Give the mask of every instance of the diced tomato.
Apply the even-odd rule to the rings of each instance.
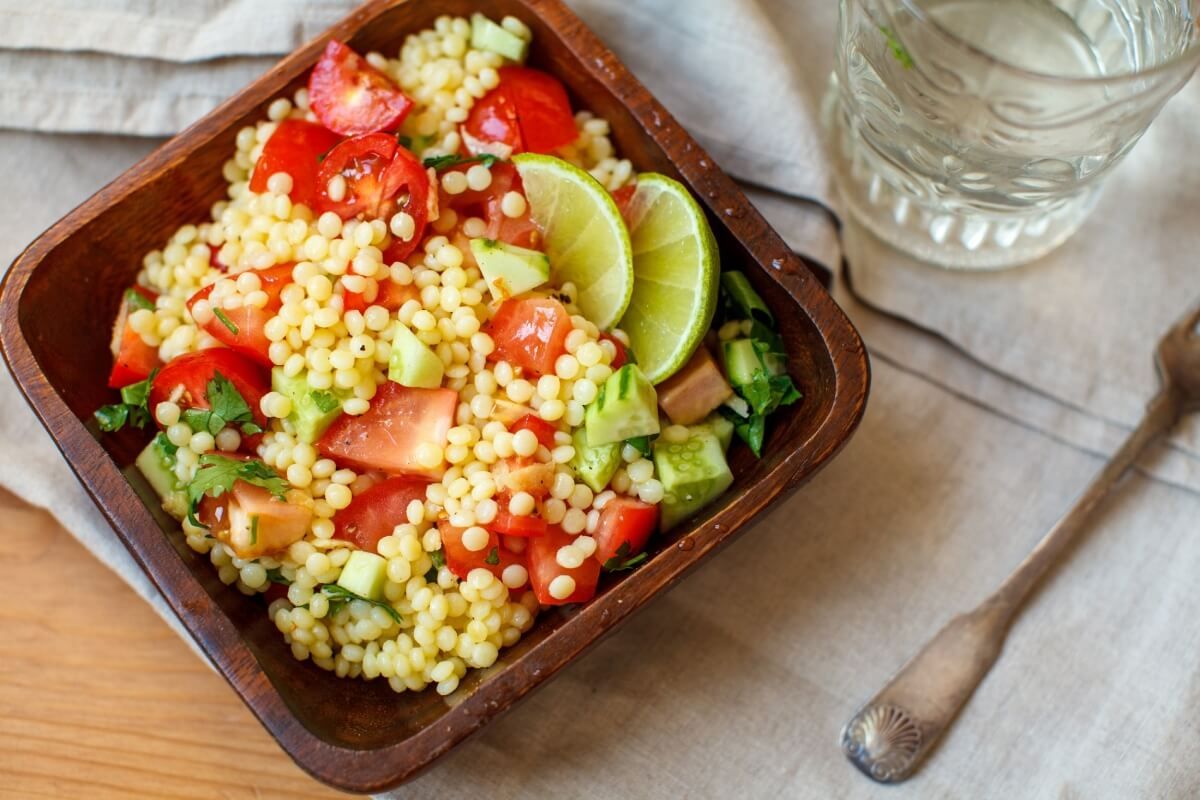
[[[507,66],[499,68],[500,86],[506,88],[515,107],[525,150],[532,152],[549,153],[578,139],[578,133],[565,87],[557,78],[545,72],[523,66]]]
[[[473,139],[481,144],[500,143],[510,148],[513,153],[523,152],[524,147],[515,105],[507,87],[498,86],[475,102],[463,127],[470,138],[465,139],[470,143]],[[484,153],[478,146],[473,149],[469,147],[473,155],[480,155]]]
[[[574,538],[557,526],[551,526],[545,535],[530,539],[526,555],[531,583],[540,605],[561,605],[584,602],[592,598],[595,594],[601,568],[600,562],[594,559],[585,559],[582,565],[576,568],[566,568],[557,563],[556,555],[560,548],[573,542]],[[550,584],[560,575],[570,576],[575,582],[575,590],[565,598],[559,599],[550,594]]]
[[[128,299],[123,297],[117,318],[114,324],[110,346],[114,359],[114,364],[108,380],[108,388],[120,388],[144,380],[162,363],[158,355],[157,348],[145,344],[139,335],[128,325],[128,318],[131,311]],[[158,297],[157,293],[136,283],[131,290],[153,304]]]
[[[366,60],[340,41],[331,40],[314,68],[309,81],[309,95],[312,109],[324,126],[333,132],[346,136],[355,136],[396,129],[415,104],[387,76],[370,65]]]
[[[495,343],[495,349],[489,357],[492,361],[505,360],[525,370],[527,376],[553,374],[557,358],[565,352],[565,341],[572,328],[569,315],[562,303],[551,298],[530,297],[526,298],[511,298],[502,303],[488,326],[488,331]]]
[[[406,302],[411,299],[419,299],[420,293],[416,286],[412,284],[401,285],[390,279],[383,279],[378,282],[377,294],[373,300],[368,300],[363,293],[346,291],[344,295],[344,311],[354,310],[363,311],[371,305],[379,305],[391,311],[397,311]]]
[[[289,263],[253,271],[260,279],[261,289],[268,295],[268,302],[264,308],[244,306],[234,309],[221,309],[222,313],[228,321],[228,325],[215,313],[202,326],[204,330],[219,341],[268,367],[273,365],[269,357],[270,342],[265,333],[266,324],[280,307],[280,293],[292,280],[293,264]],[[214,285],[209,285],[193,294],[187,304],[190,312],[197,302],[210,296]]]
[[[627,225],[631,222],[629,215],[629,207],[634,194],[636,191],[636,186],[633,182],[612,192],[612,196],[619,212]]]
[[[501,577],[504,569],[511,564],[524,564],[524,558],[500,546],[500,540],[496,533],[490,531],[486,547],[478,551],[471,551],[464,545],[462,539],[465,529],[453,526],[446,519],[438,523],[446,565],[459,580],[466,579],[473,569],[482,568],[489,570],[497,577]],[[497,562],[489,564],[489,559]]]
[[[280,499],[264,488],[238,479],[230,491],[216,498],[206,495],[201,499],[198,518],[218,540],[230,546],[239,558],[249,559],[281,551],[303,538],[309,527],[313,514],[311,506]]]
[[[493,521],[485,526],[490,530],[507,536],[527,538],[544,535],[548,526],[544,519],[538,516],[529,516],[513,515],[507,511],[508,497],[499,496],[496,501],[500,507]]]
[[[172,400],[184,408],[211,408],[206,392],[208,383],[217,372],[231,382],[249,406],[257,424],[265,429],[268,423],[260,408],[261,399],[270,389],[269,377],[259,365],[235,351],[227,348],[211,348],[178,356],[163,367],[155,376],[148,399],[148,408],[153,409],[164,400]],[[256,436],[245,440],[248,445],[260,438]]]
[[[596,560],[601,564],[615,557],[633,557],[644,551],[648,540],[656,528],[658,521],[658,506],[619,496],[610,500],[601,511],[598,525],[593,535],[597,541]],[[624,546],[623,556],[618,555]]]
[[[441,466],[433,469],[421,467],[416,458],[418,447],[426,441],[445,447],[448,430],[452,426],[458,400],[457,392],[447,389],[425,389],[405,387],[393,382],[385,382],[377,391],[366,413],[356,416],[345,414],[335,420],[318,442],[317,447],[322,455],[345,465],[380,470],[389,474],[439,478],[443,470]]]
[[[561,81],[547,73],[527,67],[506,66],[499,69],[500,83],[474,105],[464,127],[469,136],[484,143],[502,143],[516,152],[550,153],[575,141],[578,134],[566,90]]]
[[[527,414],[515,422],[509,429],[513,433],[527,429],[534,433],[540,444],[552,450],[556,445],[555,440],[556,426],[535,414]]]
[[[460,216],[476,216],[485,220],[487,227],[484,237],[521,247],[536,249],[540,246],[541,233],[532,220],[528,206],[522,217],[512,218],[503,213],[501,205],[504,196],[511,191],[523,192],[523,187],[515,166],[508,162],[497,162],[491,166],[492,182],[486,190],[468,190],[458,195],[441,194],[441,203],[456,210]]]
[[[214,268],[221,272],[227,272],[228,268],[228,265],[221,261],[219,254],[221,248],[209,243],[208,248],[210,252],[210,265]]]
[[[276,173],[286,173],[291,177],[293,186],[289,194],[292,201],[313,208],[318,194],[318,175],[322,157],[338,144],[342,137],[320,125],[297,119],[285,119],[279,123],[275,131],[265,144],[249,184],[250,190],[257,193],[267,192],[269,178]]]
[[[427,481],[406,477],[394,477],[383,481],[356,495],[349,506],[334,514],[335,538],[352,542],[361,549],[376,553],[379,540],[391,534],[395,526],[407,522],[407,509],[412,500],[425,501]]]
[[[599,338],[602,340],[607,340],[613,343],[616,351],[615,355],[609,366],[615,371],[629,361],[628,352],[626,347],[620,340],[608,333],[601,333]]]

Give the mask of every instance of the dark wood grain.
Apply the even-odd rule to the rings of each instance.
[[[16,260],[0,291],[0,347],[24,394],[98,506],[211,660],[272,735],[300,766],[322,781],[350,791],[376,792],[404,782],[542,683],[749,524],[759,513],[806,481],[844,445],[862,417],[870,374],[863,344],[842,311],[727,176],[614,56],[559,0],[443,0],[437,4],[375,0],[279,63],[266,75],[107,186],[40,237]],[[135,435],[98,437],[88,421],[94,408],[112,399],[106,388],[108,329],[123,288],[132,281],[144,253],[160,245],[179,225],[201,219],[224,191],[220,166],[233,150],[237,129],[263,116],[270,100],[299,86],[329,37],[342,38],[359,50],[397,51],[405,35],[428,26],[438,14],[470,14],[521,16],[536,33],[532,62],[562,77],[578,106],[591,108],[612,124],[614,144],[638,169],[664,172],[685,182],[705,204],[726,266],[741,268],[775,311],[791,356],[790,369],[805,399],[774,418],[762,460],[737,447],[731,456],[736,482],[717,505],[656,543],[650,560],[637,570],[612,580],[584,607],[545,612],[529,635],[502,655],[503,666],[465,679],[452,707],[434,693],[395,695],[383,681],[347,681],[293,658],[260,603],[223,587],[208,564],[185,547],[173,521],[156,510],[148,488],[136,472],[123,473],[141,443]]]

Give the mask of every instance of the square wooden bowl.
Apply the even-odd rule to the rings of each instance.
[[[138,164],[47,231],[18,258],[4,280],[0,302],[0,346],[20,388],[97,505],[209,658],[284,749],[315,778],[350,792],[376,792],[398,786],[536,688],[812,475],[849,439],[863,413],[869,382],[868,360],[860,337],[840,309],[729,178],[595,36],[558,0],[444,0],[434,3],[374,0],[276,65],[262,78]],[[742,269],[775,312],[791,355],[790,369],[805,398],[773,417],[761,461],[737,444],[730,455],[736,481],[720,501],[686,525],[656,539],[649,560],[635,571],[606,578],[596,599],[581,607],[546,611],[519,644],[503,652],[499,667],[469,674],[450,703],[433,692],[396,694],[382,681],[340,680],[310,663],[295,661],[258,598],[248,598],[221,584],[208,561],[186,548],[175,522],[164,515],[141,476],[129,465],[147,435],[136,431],[100,437],[90,417],[96,408],[114,400],[106,385],[110,326],[124,288],[132,283],[144,253],[160,246],[182,224],[202,220],[225,190],[220,167],[233,151],[237,130],[264,116],[270,100],[299,88],[330,36],[349,42],[357,51],[397,51],[405,35],[428,27],[439,14],[467,15],[478,10],[496,19],[511,13],[528,23],[535,34],[531,62],[563,79],[576,104],[610,120],[615,146],[640,171],[662,171],[686,183],[706,207],[726,266]]]

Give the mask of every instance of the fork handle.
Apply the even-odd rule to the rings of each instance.
[[[974,610],[955,617],[885,685],[883,689],[854,715],[842,733],[842,749],[849,760],[869,777],[885,784],[903,781],[913,773],[974,692],[1000,654],[1011,621],[1037,583],[1073,542],[1092,512],[1150,444],[1175,424],[1182,411],[1182,399],[1168,382],[1149,404],[1141,421],[1066,514],[1049,531],[999,588]]]

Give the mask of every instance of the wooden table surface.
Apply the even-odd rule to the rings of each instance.
[[[0,617],[0,797],[132,798],[348,798],[315,782],[290,761],[219,676],[208,667],[168,628],[152,609],[49,516],[0,489],[0,574],[6,583]]]

